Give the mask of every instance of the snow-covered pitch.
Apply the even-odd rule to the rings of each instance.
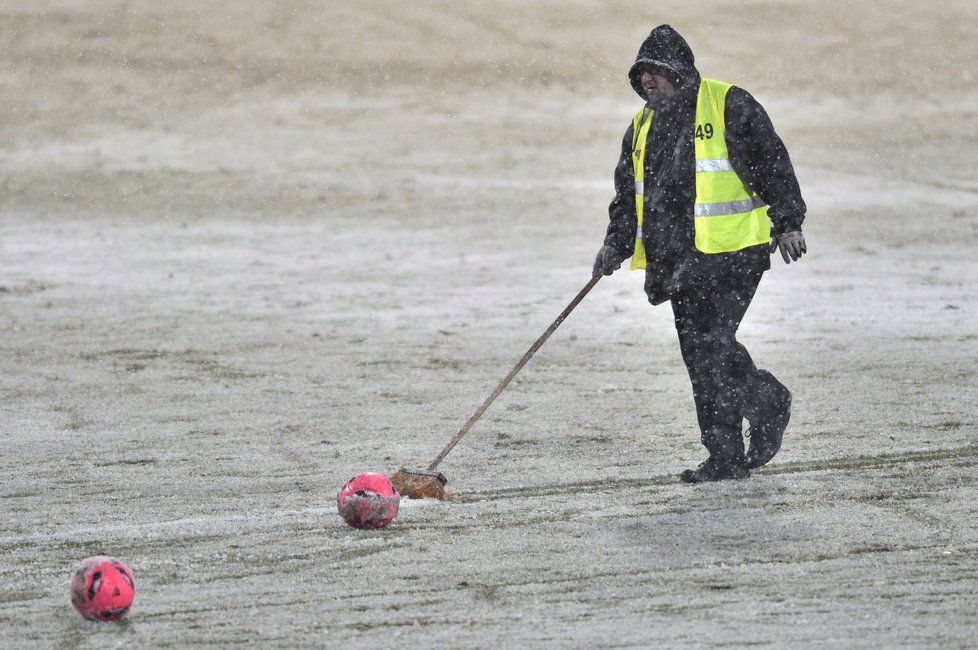
[[[978,347],[978,187],[974,150],[978,128],[974,2],[559,3],[264,2],[0,0],[0,647],[704,647],[723,644],[777,647],[972,647],[978,644],[978,403],[975,394]],[[648,306],[640,275],[621,272],[601,281],[442,464],[458,503],[403,502],[397,521],[381,531],[354,531],[337,516],[335,495],[351,475],[427,464],[587,279],[604,231],[622,134],[638,106],[625,74],[649,29],[666,21],[690,41],[702,74],[744,86],[765,105],[790,152],[806,199],[809,256],[787,267],[776,256],[739,333],[757,361],[794,391],[793,417],[781,454],[748,482],[693,487],[676,483],[676,474],[703,459],[688,382],[667,306]],[[72,611],[67,588],[79,557],[118,556],[139,576],[139,597],[122,625],[87,623]]]

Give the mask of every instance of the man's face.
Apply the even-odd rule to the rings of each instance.
[[[643,72],[640,80],[648,102],[654,108],[660,107],[667,103],[676,93],[676,87],[671,81],[658,70],[647,70]]]

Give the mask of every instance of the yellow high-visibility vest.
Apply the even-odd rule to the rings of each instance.
[[[706,253],[731,252],[770,241],[770,223],[767,212],[769,208],[756,193],[744,184],[731,166],[725,140],[725,96],[732,85],[703,77],[698,92],[694,133],[695,165],[695,182],[694,225],[696,250]],[[635,182],[635,196],[637,223],[636,243],[630,269],[646,268],[646,255],[642,238],[644,203],[644,165],[648,136],[655,112],[647,107],[637,113],[633,120],[633,135],[632,158]]]

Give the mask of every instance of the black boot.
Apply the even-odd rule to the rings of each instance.
[[[768,463],[780,450],[784,434],[790,418],[790,412],[792,397],[790,391],[775,380],[775,385],[769,388],[769,400],[764,410],[764,415],[751,422],[748,434],[750,442],[746,457],[746,468],[755,469]]]
[[[746,464],[742,435],[739,429],[732,428],[725,431],[712,430],[703,433],[701,438],[704,445],[711,452],[709,458],[694,469],[688,469],[682,472],[679,477],[681,482],[690,483],[697,483],[750,478],[750,474]]]
[[[694,469],[684,470],[679,477],[681,482],[688,483],[697,483],[730,480],[745,479],[750,477],[750,473],[743,460],[737,461],[723,461],[710,457]]]

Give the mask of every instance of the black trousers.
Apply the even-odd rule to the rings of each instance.
[[[672,295],[671,302],[682,355],[690,377],[702,441],[712,457],[728,460],[741,460],[744,453],[742,430],[744,417],[751,421],[767,416],[773,396],[785,389],[769,372],[757,368],[745,347],[737,341],[736,334],[763,274],[763,270],[741,268],[735,272],[704,277],[681,288]]]

